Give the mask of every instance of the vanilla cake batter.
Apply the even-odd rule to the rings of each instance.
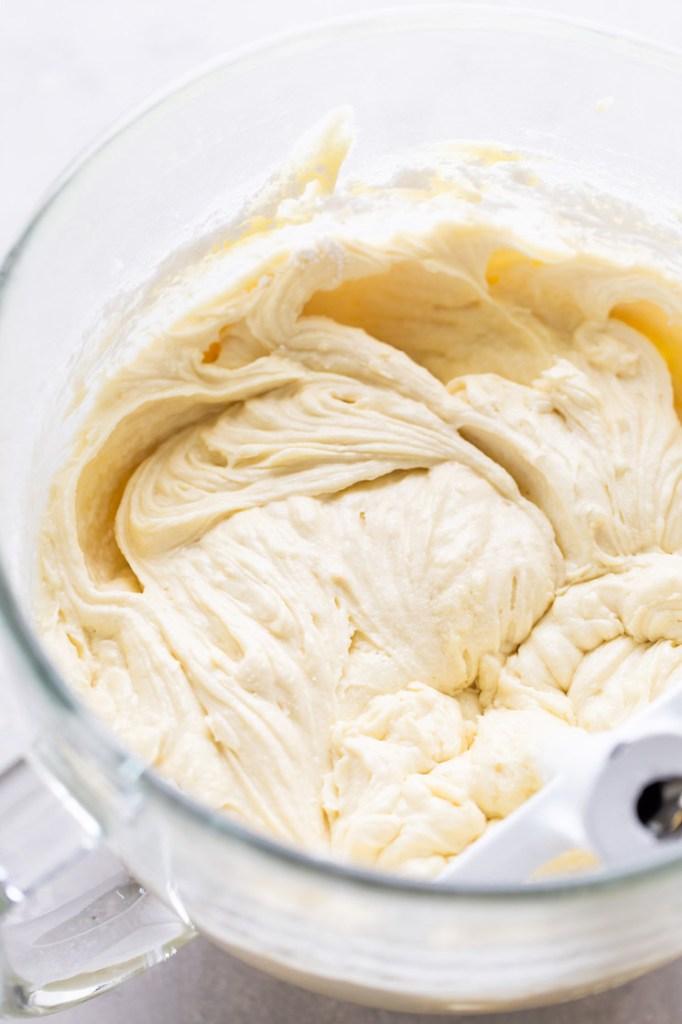
[[[506,816],[543,783],[542,749],[565,730],[613,728],[682,677],[682,436],[671,382],[682,312],[679,270],[665,257],[655,228],[613,205],[544,181],[542,161],[491,150],[442,149],[381,184],[336,186],[349,138],[344,120],[333,116],[298,152],[236,241],[217,248],[160,293],[97,388],[84,428],[55,479],[41,539],[38,621],[48,648],[79,695],[144,759],[202,801],[286,842],[387,869],[432,877],[497,819]]]

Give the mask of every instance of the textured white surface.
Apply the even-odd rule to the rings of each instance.
[[[114,5],[100,0],[4,0],[0,11],[0,177],[0,254],[8,248],[56,175],[78,152],[131,106],[203,61],[272,32],[329,17],[387,6],[379,0],[252,0],[247,5],[231,0],[123,0]],[[60,1016],[64,1024],[113,1024],[123,1019],[148,1024],[195,1024],[289,1022],[312,1024],[323,1020],[337,1024],[382,1024],[445,1019],[409,1017],[359,1008],[307,994],[261,975],[200,941],[190,946],[173,959],[108,996]],[[682,962],[614,992],[558,1008],[489,1019],[517,1024],[678,1024],[682,999]],[[538,9],[596,21],[682,48],[682,7],[674,0],[535,0]],[[0,663],[0,727],[4,733],[10,709],[2,693]],[[17,745],[4,735],[0,737],[0,761]],[[479,1018],[457,1018],[463,1023],[485,1020]],[[498,0],[498,5],[506,8],[515,5]]]

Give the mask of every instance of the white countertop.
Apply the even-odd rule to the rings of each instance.
[[[120,0],[115,4],[97,0],[4,0],[0,9],[0,126],[1,132],[0,255],[7,249],[58,172],[98,133],[150,93],[209,58],[275,31],[332,16],[388,6],[376,0],[218,0]],[[63,1024],[116,1024],[123,1020],[136,1024],[262,1024],[280,1022],[300,1024],[393,1024],[447,1020],[364,1009],[309,994],[262,975],[199,939],[168,961],[106,996],[59,1016]],[[459,1017],[461,1023],[529,1024],[678,1024],[682,1017],[682,961],[615,991],[561,1007],[486,1018]],[[682,5],[676,0],[535,0],[524,5],[597,21],[682,48]],[[0,723],[9,711],[3,701],[0,662]],[[497,0],[500,7],[515,6],[505,0]]]

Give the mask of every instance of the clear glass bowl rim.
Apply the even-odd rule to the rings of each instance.
[[[281,32],[214,58],[171,83],[117,121],[61,173],[0,266],[0,334],[4,299],[12,283],[13,271],[31,244],[39,244],[39,227],[62,192],[78,185],[79,175],[130,130],[137,130],[145,119],[191,87],[218,72],[247,70],[255,58],[266,65],[300,52],[374,35],[424,30],[460,30],[545,36],[561,39],[578,47],[597,47],[645,64],[652,64],[679,76],[682,88],[682,51],[586,21],[520,7],[511,8],[467,2],[396,7],[339,17]],[[98,742],[102,760],[149,795],[197,824],[296,868],[354,886],[421,895],[438,893],[439,899],[520,899],[533,902],[561,894],[601,890],[624,883],[668,875],[679,880],[682,870],[682,851],[655,865],[615,870],[592,876],[570,876],[523,885],[448,884],[400,877],[317,856],[254,831],[222,813],[213,811],[169,782],[120,744],[115,735],[81,703],[48,659],[12,591],[7,572],[0,559],[0,624],[49,698],[63,712],[76,719]]]

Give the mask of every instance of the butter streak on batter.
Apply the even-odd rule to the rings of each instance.
[[[284,841],[388,869],[432,876],[483,832],[489,821],[508,815],[545,781],[541,749],[568,728],[609,729],[682,679],[682,439],[668,366],[677,358],[682,297],[675,275],[613,223],[608,211],[542,185],[534,161],[488,150],[445,150],[384,185],[335,187],[349,139],[344,120],[332,117],[297,150],[279,185],[262,195],[241,238],[213,253],[160,296],[129,343],[135,354],[103,381],[82,432],[55,481],[41,536],[38,619],[46,644],[79,694],[136,752],[187,791]]]

